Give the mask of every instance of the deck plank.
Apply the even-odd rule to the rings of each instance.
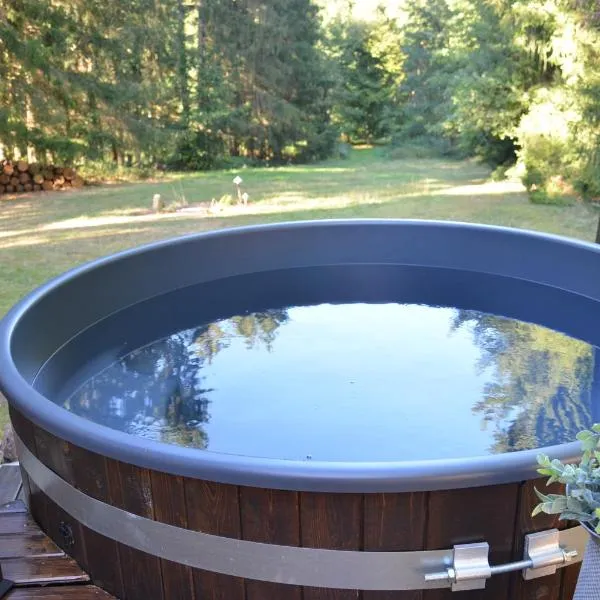
[[[46,556],[3,559],[2,564],[3,577],[14,582],[16,586],[47,585],[51,584],[85,582],[89,582],[89,576],[83,572],[77,563],[72,559],[63,554],[62,556]]]
[[[18,464],[9,464],[0,466],[0,506],[6,503],[12,502],[16,500],[21,489],[21,478],[20,469]]]
[[[55,555],[56,556],[63,556],[64,552],[51,540],[41,532],[39,533],[17,534],[0,536],[0,559],[29,557]]]
[[[36,533],[40,531],[39,527],[33,520],[29,514],[24,512],[8,512],[0,514],[0,535],[21,534]]]
[[[27,513],[28,511],[27,507],[23,501],[24,500],[16,499],[18,500],[4,504],[0,506],[0,516],[7,513]]]
[[[7,595],[7,600],[114,600],[114,598],[96,586],[86,585],[80,585],[76,586],[45,587],[31,588],[17,588]]]

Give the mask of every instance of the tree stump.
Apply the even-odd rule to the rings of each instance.
[[[152,210],[157,213],[162,211],[164,208],[164,202],[162,199],[160,194],[154,194],[152,201]]]

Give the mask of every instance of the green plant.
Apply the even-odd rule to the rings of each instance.
[[[537,471],[549,478],[547,484],[558,482],[567,485],[565,494],[543,494],[536,489],[536,493],[541,501],[534,509],[533,516],[543,512],[547,514],[559,514],[561,520],[575,520],[586,524],[600,535],[600,423],[592,426],[591,430],[584,430],[577,434],[577,439],[581,442],[583,451],[579,464],[565,464],[557,459],[551,460],[547,455],[541,454],[537,457],[541,468]]]
[[[223,166],[223,161],[225,149],[223,141],[219,135],[210,131],[204,130],[187,131],[180,134],[174,153],[167,159],[167,166],[171,169],[185,171],[196,171],[217,169]]]

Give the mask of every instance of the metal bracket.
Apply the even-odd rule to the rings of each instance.
[[[524,559],[531,561],[531,565],[523,570],[523,578],[527,580],[549,575],[554,574],[558,568],[572,561],[578,554],[577,550],[562,548],[559,542],[559,532],[556,528],[547,531],[529,534],[525,537]]]
[[[577,557],[578,553],[576,549],[567,549],[560,546],[558,530],[552,529],[547,531],[529,534],[525,536],[524,554],[523,560],[501,565],[490,566],[488,561],[489,549],[487,542],[455,545],[453,549],[452,565],[446,565],[445,571],[425,575],[425,580],[429,582],[435,582],[445,581],[450,584],[452,591],[459,591],[485,588],[486,582],[492,575],[513,572],[521,570],[524,579],[533,579],[556,573],[557,568],[564,566]]]

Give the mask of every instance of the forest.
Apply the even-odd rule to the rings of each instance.
[[[347,152],[348,143],[385,143],[391,156],[424,157],[432,153],[450,157],[475,157],[489,164],[499,178],[510,168],[522,178],[534,202],[552,203],[571,193],[590,200],[600,196],[600,5],[597,0],[412,0],[394,13],[382,5],[368,21],[354,18],[352,2],[340,2],[332,13],[310,0],[52,0],[4,0],[0,6],[0,151],[5,158],[71,166],[99,163],[146,169],[202,170],[243,164],[262,165],[316,161]]]

